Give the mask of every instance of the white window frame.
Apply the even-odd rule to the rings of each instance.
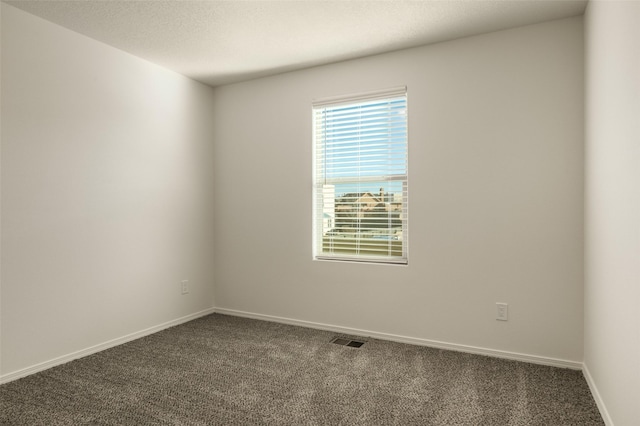
[[[334,260],[394,264],[408,264],[408,121],[408,103],[406,86],[350,95],[319,99],[312,101],[313,156],[313,259],[318,260]],[[385,146],[389,150],[398,146],[405,151],[399,153],[404,156],[403,168],[398,169],[396,160],[380,170],[380,174],[363,173],[356,176],[328,176],[327,169],[331,160],[326,160],[327,144],[329,131],[326,130],[326,113],[336,108],[377,105],[385,101],[404,106],[400,113],[404,115],[404,145],[397,143],[397,136],[392,143],[389,135]],[[384,183],[384,188],[391,184],[395,188],[401,187],[400,196],[397,191],[392,197],[400,200],[399,219],[393,221],[397,226],[391,227],[391,212],[386,215],[390,224],[385,235],[372,234],[365,238],[362,229],[377,232],[371,228],[357,228],[357,233],[347,234],[327,232],[332,226],[337,226],[336,200],[341,198],[335,192],[336,185],[350,184],[369,188],[374,184]],[[333,247],[333,240],[349,248],[335,251]],[[359,157],[350,164],[357,164],[358,171],[366,161]],[[347,243],[334,239],[336,235],[347,238]],[[376,198],[384,204],[386,200],[383,193]],[[389,240],[382,243],[368,238],[379,238]],[[398,119],[398,111],[394,109],[395,118]],[[363,142],[363,147],[370,148],[366,144],[371,142]],[[368,219],[370,224],[379,219]],[[391,211],[391,207],[385,207],[385,211]],[[360,140],[356,144],[360,151]],[[346,228],[335,228],[337,232]],[[359,190],[356,195],[364,194]],[[366,220],[356,219],[359,223]],[[397,210],[397,201],[393,208]],[[395,230],[392,237],[391,229]],[[398,220],[402,225],[397,225]]]

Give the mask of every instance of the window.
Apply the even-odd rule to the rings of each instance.
[[[340,98],[320,100],[313,103],[314,181],[314,258],[385,263],[407,263],[408,231],[408,157],[407,102],[406,87]]]

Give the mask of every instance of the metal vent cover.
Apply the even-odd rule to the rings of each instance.
[[[365,341],[358,340],[354,340],[349,338],[341,337],[335,337],[329,342],[336,344],[355,348],[359,348],[365,344]]]

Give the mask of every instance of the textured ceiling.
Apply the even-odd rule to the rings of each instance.
[[[35,15],[213,86],[235,82],[291,70],[375,54],[555,19],[584,14],[587,0],[529,0],[369,1],[322,1],[318,0],[280,1],[95,1],[31,1],[4,1]]]

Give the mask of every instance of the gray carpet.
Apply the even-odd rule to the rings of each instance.
[[[359,349],[330,343],[333,333],[292,326],[214,314],[43,372],[0,386],[0,425],[264,425],[604,425],[581,372],[371,339]]]

